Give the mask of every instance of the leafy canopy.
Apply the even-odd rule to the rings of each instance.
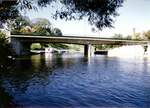
[[[53,28],[52,25],[48,19],[42,18],[36,18],[31,21],[28,17],[24,16],[20,16],[16,18],[11,24],[11,34],[19,34],[34,35],[40,35],[55,36],[62,36],[62,33],[60,29],[58,28]]]
[[[120,6],[121,7],[124,1],[125,0],[15,0],[11,1],[3,1],[0,5],[0,21],[3,22],[7,21],[8,19],[12,19],[16,17],[19,13],[20,10],[29,9],[34,9],[36,5],[37,6],[43,7],[50,6],[49,4],[50,4],[53,2],[57,2],[61,3],[64,7],[65,8],[57,10],[55,14],[55,18],[61,17],[59,18],[64,19],[68,19],[66,20],[76,19],[78,20],[84,18],[82,17],[87,17],[88,20],[91,25],[94,25],[101,30],[102,29],[106,27],[113,27],[112,25],[114,21],[114,17],[115,17],[118,15],[117,10]]]

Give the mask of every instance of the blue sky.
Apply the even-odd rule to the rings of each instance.
[[[106,37],[110,37],[114,35],[115,33],[117,34],[119,33],[124,35],[125,36],[133,33],[133,28],[137,29],[136,30],[136,32],[143,32],[149,30],[150,30],[150,0],[125,0],[123,7],[119,8],[118,13],[121,15],[115,18],[115,23],[113,24],[115,28],[107,29],[109,28],[104,29],[101,31],[93,32],[91,31],[91,27],[86,20],[78,21],[69,21],[59,20],[55,21],[55,20],[51,18],[53,11],[54,13],[54,8],[49,8],[51,7],[39,9],[38,12],[34,11],[25,12],[24,15],[29,16],[31,19],[36,18],[45,18],[49,19],[53,26],[58,28],[62,30],[63,35],[72,35],[87,36],[91,36]],[[59,9],[59,6],[58,7]]]

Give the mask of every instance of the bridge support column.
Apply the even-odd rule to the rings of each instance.
[[[14,38],[11,38],[10,43],[12,47],[13,50],[17,56],[24,55],[28,55],[30,52],[30,45],[32,44],[28,43],[25,43],[18,40]]]
[[[147,54],[150,58],[150,43],[148,43],[147,46]]]
[[[84,46],[84,55],[85,57],[89,57],[93,55],[94,55],[94,48],[91,44],[87,44],[85,45]]]

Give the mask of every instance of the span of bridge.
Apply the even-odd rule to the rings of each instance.
[[[91,46],[94,45],[110,44],[113,45],[128,45],[126,44],[131,45],[140,44],[144,45],[142,44],[146,44],[149,42],[147,41],[130,40],[121,39],[107,38],[92,37],[76,36],[40,36],[24,35],[11,35],[9,38],[11,44],[17,55],[23,55],[28,53],[30,49],[30,45],[33,43],[58,43],[75,44],[84,45],[84,54],[87,56],[91,55]]]

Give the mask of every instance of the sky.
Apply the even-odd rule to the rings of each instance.
[[[52,24],[52,26],[58,28],[62,31],[63,35],[68,36],[84,36],[103,37],[111,37],[115,34],[121,34],[124,36],[130,35],[133,34],[133,28],[135,28],[135,32],[137,33],[139,32],[141,33],[145,31],[150,30],[150,0],[125,0],[124,4],[123,2],[123,7],[122,7],[117,10],[120,15],[115,18],[115,23],[113,24],[114,28],[108,29],[110,28],[106,28],[101,31],[93,32],[92,33],[92,28],[89,24],[85,19],[81,21],[72,21],[58,20],[54,20],[52,17],[53,11],[54,13],[54,8],[46,7],[48,8],[42,8],[37,11],[29,11],[23,12],[23,15],[28,16],[31,20],[35,18],[45,18],[49,19]],[[59,7],[60,6],[56,7],[59,8]]]

